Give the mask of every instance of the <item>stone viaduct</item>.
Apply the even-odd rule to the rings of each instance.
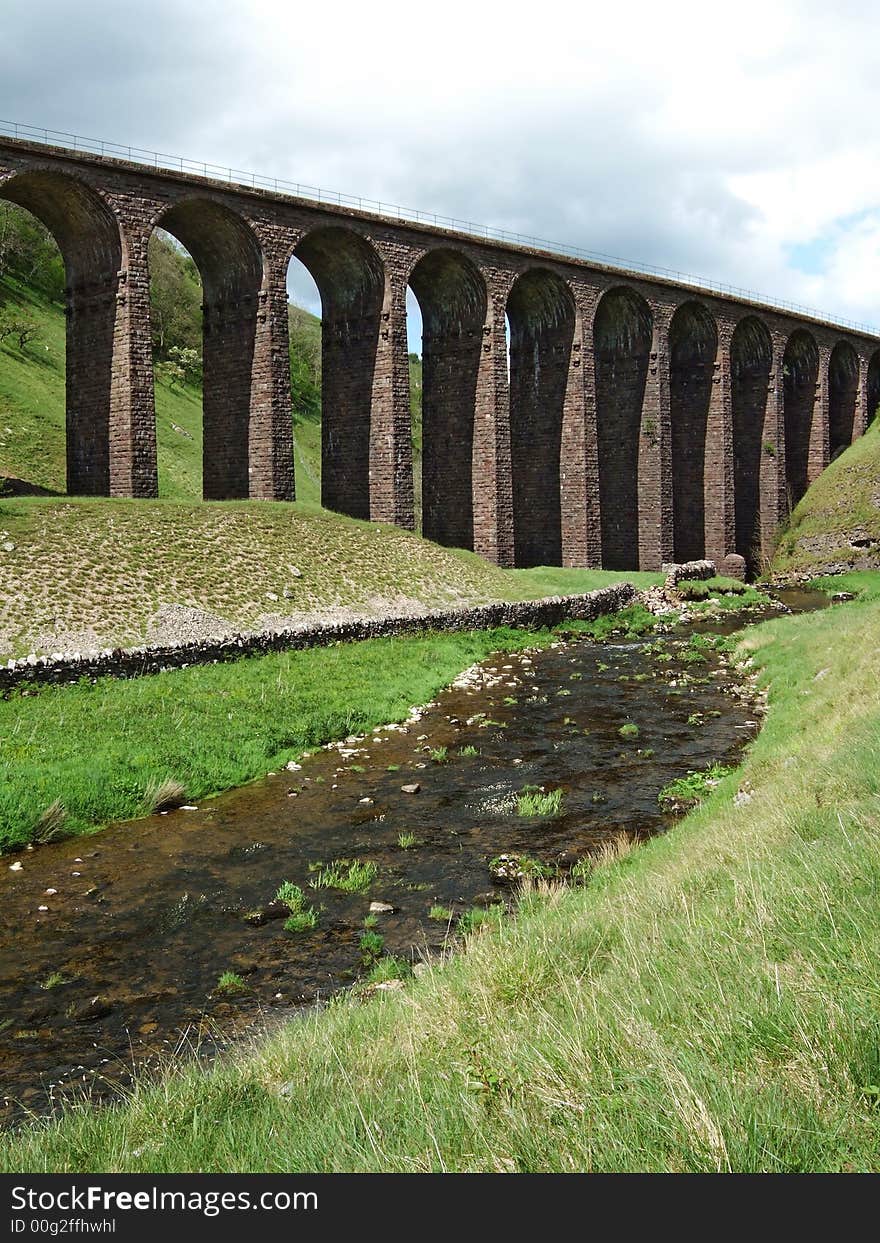
[[[292,255],[309,269],[321,293],[323,330],[322,499],[327,508],[412,529],[414,505],[405,300],[409,284],[423,315],[423,530],[427,538],[476,551],[497,564],[657,569],[664,561],[740,555],[753,565],[770,549],[776,527],[834,454],[864,431],[880,400],[880,339],[690,285],[359,211],[62,148],[0,137],[0,196],[29,210],[51,229],[66,266],[68,492],[148,498],[158,494],[147,243],[155,227],[169,231],[190,251],[200,271],[204,296],[204,498],[294,499],[286,280]]]

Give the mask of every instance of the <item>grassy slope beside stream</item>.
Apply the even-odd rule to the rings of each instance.
[[[367,1006],[350,998],[287,1028],[255,1052],[221,1067],[180,1069],[159,1085],[142,1084],[120,1108],[80,1111],[3,1142],[2,1169],[91,1171],[280,1170],[876,1170],[880,1145],[880,966],[878,798],[880,794],[880,605],[875,601],[763,624],[741,638],[770,687],[769,716],[740,773],[725,780],[701,809],[667,835],[597,870],[586,888],[527,899],[519,917],[470,940],[465,955]],[[735,806],[734,792],[748,784],[752,799]]]

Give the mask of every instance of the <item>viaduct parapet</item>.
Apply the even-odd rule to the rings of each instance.
[[[322,298],[322,501],[326,507],[360,518],[413,528],[414,501],[405,300],[408,285],[419,301],[423,319],[422,533],[439,543],[468,548],[501,565],[561,564],[566,566],[657,569],[662,562],[741,555],[752,566],[769,553],[778,525],[835,454],[864,432],[880,401],[880,339],[812,318],[655,277],[377,215],[56,147],[0,137],[0,196],[33,212],[57,238],[67,270],[67,488],[71,494],[156,497],[157,463],[147,244],[155,228],[168,230],[190,251],[200,271],[204,295],[203,487],[205,499],[295,497],[288,341],[287,272],[294,255],[310,270]]]

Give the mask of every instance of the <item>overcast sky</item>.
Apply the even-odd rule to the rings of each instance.
[[[788,298],[836,315],[880,325],[880,65],[880,5],[853,1],[736,0],[723,6],[679,0],[528,5],[449,0],[442,4],[321,2],[144,0],[3,0],[0,4],[0,117],[121,141],[460,217],[744,286],[775,299]]]

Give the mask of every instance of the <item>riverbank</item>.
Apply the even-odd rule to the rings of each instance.
[[[880,928],[875,899],[880,873],[876,812],[880,702],[879,604],[874,600],[766,623],[745,632],[738,647],[769,691],[768,717],[741,770],[723,781],[700,809],[668,834],[595,868],[585,888],[531,895],[516,918],[469,940],[466,954],[365,1005],[350,997],[283,1031],[253,1053],[212,1069],[180,1068],[159,1084],[139,1084],[123,1107],[75,1113],[3,1142],[1,1167],[9,1170],[142,1171],[229,1170],[876,1170],[880,1145],[876,997],[880,982]]]

